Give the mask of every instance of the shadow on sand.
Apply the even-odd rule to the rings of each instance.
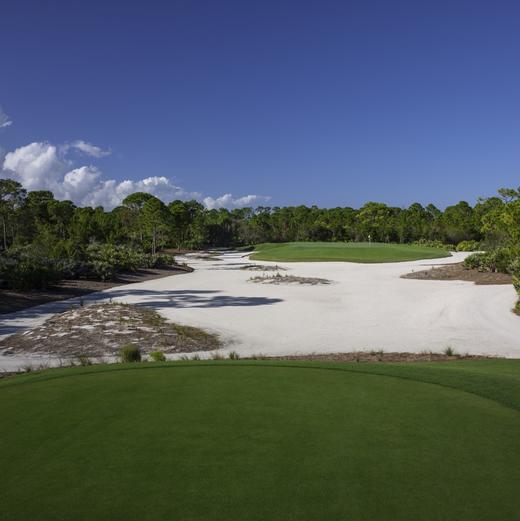
[[[159,309],[164,308],[191,308],[245,307],[271,305],[283,301],[278,298],[237,296],[221,295],[219,290],[169,290],[157,291],[128,288],[94,293],[68,300],[51,302],[9,314],[0,315],[0,335],[8,335],[28,329],[37,324],[29,324],[25,321],[37,320],[46,316],[67,311],[81,303],[85,305],[96,303],[106,302],[115,299],[124,303],[126,298],[134,305]],[[132,302],[135,297],[143,300],[139,302]]]
[[[259,306],[275,304],[282,301],[282,299],[276,298],[220,295],[218,290],[179,290],[173,291],[167,290],[161,291],[133,290],[115,290],[110,293],[110,297],[115,298],[133,297],[137,296],[145,300],[136,303],[136,305],[157,308],[169,308],[171,307],[184,308],[190,307],[195,308],[209,308],[234,306],[241,307]]]

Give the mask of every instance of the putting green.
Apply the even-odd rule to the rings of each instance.
[[[284,364],[253,362],[189,363],[79,368],[11,378],[0,383],[0,476],[0,517],[4,520],[219,520],[357,520],[464,521],[517,519],[520,508],[520,414],[518,409],[520,364],[432,364],[400,366]]]
[[[289,243],[266,243],[257,245],[251,257],[252,260],[259,260],[285,262],[306,261],[342,261],[362,263],[378,263],[397,262],[447,257],[451,254],[444,250],[430,247],[401,244],[371,243],[307,242],[291,242]]]

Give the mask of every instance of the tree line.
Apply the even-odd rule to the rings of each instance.
[[[465,241],[476,241],[484,248],[516,247],[520,242],[520,192],[513,189],[501,189],[497,196],[480,200],[474,205],[461,201],[442,210],[431,204],[425,206],[415,203],[406,208],[394,207],[378,202],[369,202],[357,209],[349,207],[323,208],[303,206],[226,209],[208,209],[198,202],[176,200],[167,204],[151,194],[140,192],[129,195],[114,210],[106,211],[101,207],[78,207],[70,201],[56,200],[51,191],[27,191],[17,181],[0,178],[0,274],[23,263],[30,264],[37,257],[74,272],[73,266],[78,266],[88,275],[112,277],[118,269],[129,268],[118,256],[125,253],[135,258],[125,263],[135,267],[169,261],[157,253],[165,248],[190,249],[243,246],[266,242],[309,241],[364,241],[406,243],[420,242],[435,245],[449,244],[452,248]],[[104,270],[111,262],[114,268],[100,274]]]

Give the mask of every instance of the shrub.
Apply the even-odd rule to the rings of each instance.
[[[455,249],[454,245],[450,244],[446,244],[441,241],[437,240],[420,239],[420,240],[415,241],[412,243],[413,245],[430,247],[434,248],[443,249],[449,251],[454,251]]]
[[[121,362],[126,363],[141,362],[141,353],[139,347],[134,344],[129,344],[122,347],[119,351],[119,355]]]
[[[30,246],[5,252],[0,256],[0,277],[9,288],[21,290],[40,289],[45,289],[49,286],[59,281],[62,277],[62,273],[59,265],[49,258],[38,248]]]
[[[228,358],[231,360],[239,360],[240,358],[239,354],[235,351],[231,351],[230,353],[229,351]]]
[[[458,243],[457,248],[456,246],[456,251],[461,252],[470,252],[479,250],[480,246],[480,242],[473,240],[466,240]]]
[[[444,349],[444,354],[448,356],[455,356],[455,350],[450,346],[449,346]]]
[[[152,360],[152,361],[159,362],[164,362],[166,361],[166,357],[164,353],[163,352],[158,350],[159,351],[154,351],[149,353],[149,355]]]
[[[471,269],[476,269],[482,272],[493,272],[510,273],[510,267],[515,259],[514,259],[513,254],[509,248],[500,248],[489,252],[479,253],[475,253],[467,257],[464,262],[464,267]]]

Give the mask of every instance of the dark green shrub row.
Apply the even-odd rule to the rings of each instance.
[[[412,243],[413,245],[430,247],[434,248],[443,249],[449,251],[455,251],[455,246],[452,244],[446,244],[439,240],[420,239],[420,240],[415,241]]]
[[[174,256],[161,254],[153,255],[122,245],[116,246],[109,244],[91,244],[83,251],[75,251],[71,254],[71,249],[64,246],[59,248],[55,246],[47,248],[34,244],[29,246],[9,249],[0,255],[0,280],[2,285],[8,288],[22,290],[43,289],[63,279],[82,278],[91,278],[105,281],[114,280],[119,272],[135,271],[141,268],[160,268],[175,265]]]
[[[44,289],[61,279],[62,275],[61,266],[53,260],[41,254],[33,248],[29,247],[24,247],[0,256],[0,278],[2,285],[12,289],[22,290],[39,289]]]

